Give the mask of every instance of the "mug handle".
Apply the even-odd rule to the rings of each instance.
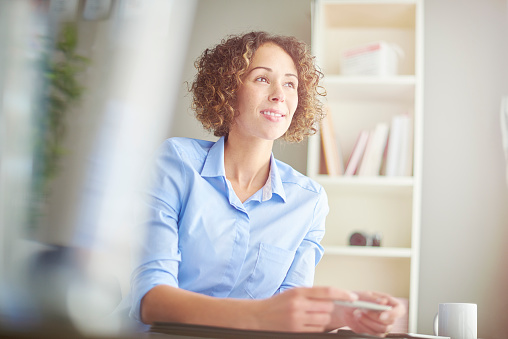
[[[438,333],[438,315],[437,312],[434,318],[433,325],[434,335],[436,336],[440,335]]]

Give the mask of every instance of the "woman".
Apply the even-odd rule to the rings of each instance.
[[[329,330],[346,325],[359,332],[384,336],[396,318],[403,313],[402,306],[391,296],[369,292],[356,293],[331,287],[312,287],[314,270],[324,251],[320,243],[324,233],[324,223],[328,210],[327,196],[320,185],[272,157],[273,141],[281,137],[288,141],[298,141],[315,132],[315,125],[323,116],[317,90],[321,73],[317,70],[305,44],[291,37],[273,36],[263,32],[253,32],[240,36],[233,36],[203,53],[196,63],[198,73],[191,87],[194,97],[193,104],[198,120],[221,139],[216,142],[179,138],[168,139],[160,148],[156,162],[155,185],[149,193],[149,219],[146,224],[148,238],[143,249],[142,262],[133,274],[132,286],[134,301],[130,314],[147,325],[157,320],[250,329],[315,332]],[[335,305],[334,300],[352,301],[358,298],[392,306],[389,312],[365,312]]]

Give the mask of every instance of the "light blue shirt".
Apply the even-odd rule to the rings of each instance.
[[[248,298],[256,299],[269,297],[284,290],[298,286],[312,286],[315,268],[324,253],[320,242],[325,233],[324,224],[328,209],[327,195],[320,185],[271,156],[269,177],[265,185],[242,204],[225,175],[224,162],[224,137],[215,142],[184,138],[172,138],[165,141],[159,150],[155,163],[155,184],[149,192],[149,216],[145,224],[147,237],[142,248],[141,262],[132,275],[132,299],[131,316],[140,321],[140,302],[144,295],[156,285],[164,284],[215,297]]]

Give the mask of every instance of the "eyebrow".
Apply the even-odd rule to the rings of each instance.
[[[274,70],[268,67],[260,66],[254,68],[249,71],[249,74],[253,71],[257,69],[264,69],[270,72],[274,72],[272,71]],[[285,76],[292,76],[296,78],[297,79],[298,79],[297,75],[296,75],[292,73],[286,73]]]

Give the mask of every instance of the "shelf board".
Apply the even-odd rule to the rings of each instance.
[[[404,29],[414,29],[416,17],[415,12],[415,0],[403,0],[393,1],[389,4],[371,0],[353,0],[342,0],[340,1],[325,1],[325,22],[327,27],[345,27],[349,28],[360,27],[371,27],[375,28],[384,27],[390,27]]]
[[[416,80],[415,75],[407,75],[385,76],[360,76],[338,75],[326,75],[323,81],[327,83],[332,83],[348,85],[358,84],[361,85],[370,85],[368,84],[377,85],[414,85]]]
[[[331,75],[323,78],[323,84],[329,96],[334,98],[354,100],[377,99],[403,101],[408,101],[412,103],[414,99],[416,80],[415,76],[411,75],[404,75],[388,77],[360,76],[353,76]]]
[[[331,185],[346,186],[366,186],[385,187],[389,186],[400,187],[413,187],[413,177],[402,176],[398,177],[374,176],[336,176],[322,175],[318,175],[313,178],[321,184],[329,186]]]
[[[353,192],[358,193],[365,193],[372,194],[374,193],[402,195],[409,198],[412,195],[414,182],[413,177],[397,177],[375,176],[371,177],[351,176],[340,176],[319,175],[311,177],[324,187],[327,192],[331,193],[348,194]]]
[[[410,258],[412,253],[411,248],[380,247],[360,246],[324,246],[325,250],[325,254],[330,255],[357,256],[372,257],[395,258]]]

